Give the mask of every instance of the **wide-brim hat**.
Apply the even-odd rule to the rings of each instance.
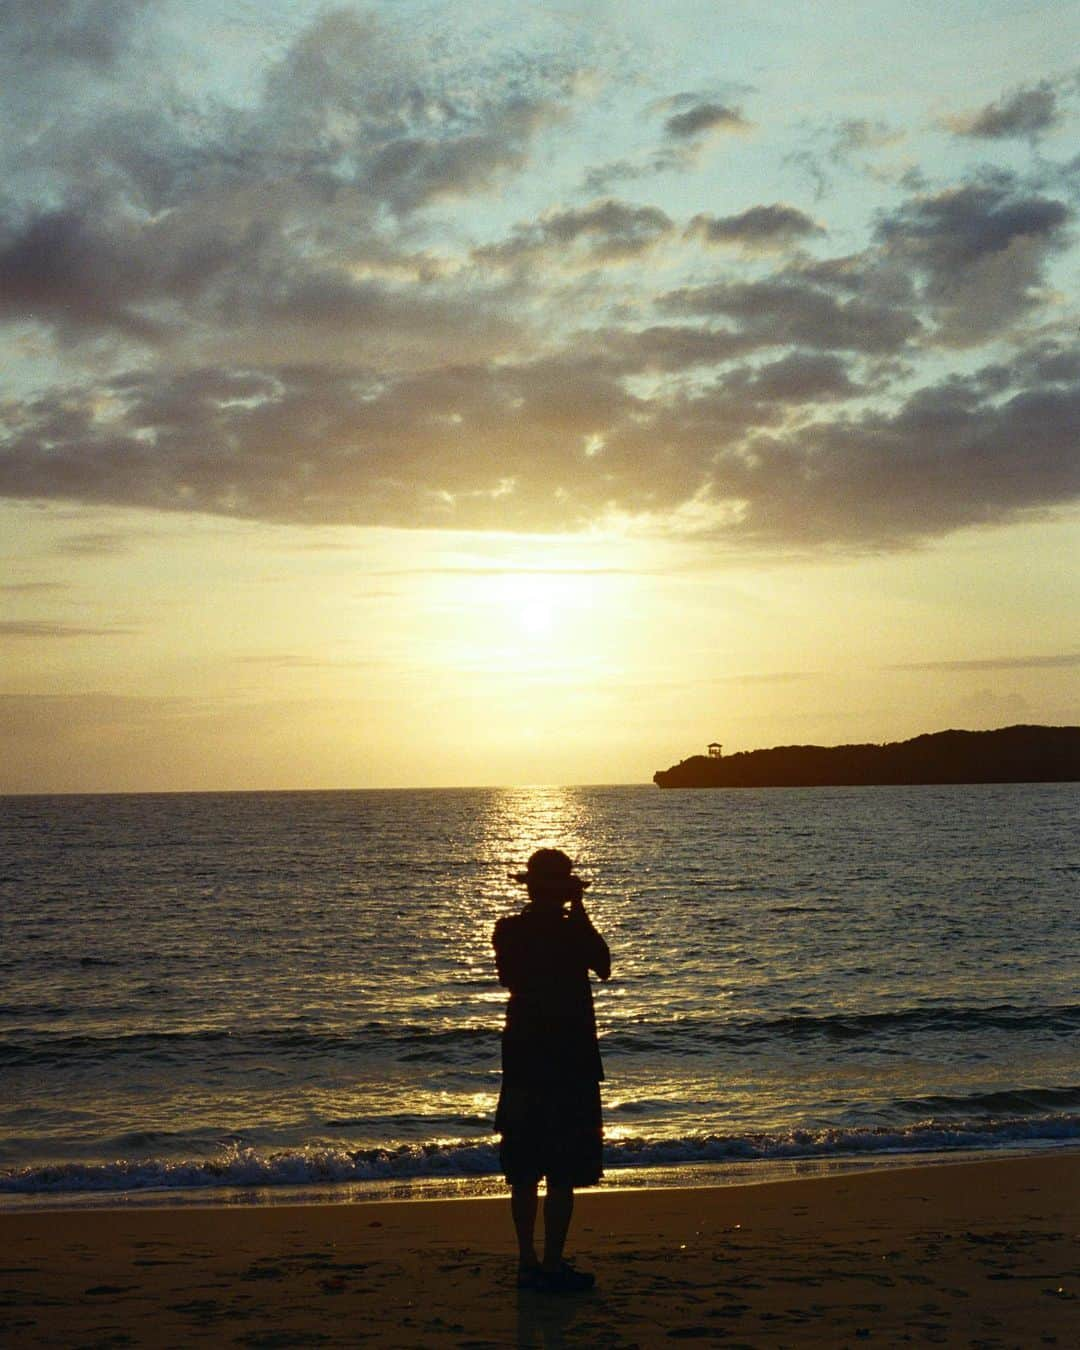
[[[528,859],[526,870],[511,874],[513,880],[523,884],[532,881],[555,881],[568,879],[572,873],[574,864],[570,857],[561,850],[553,848],[542,848],[535,851]],[[589,883],[583,882],[583,887]]]

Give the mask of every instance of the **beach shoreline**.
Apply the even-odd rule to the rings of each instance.
[[[525,1346],[652,1346],[686,1338],[737,1345],[1071,1345],[1080,1340],[1080,1151],[1065,1149],[1021,1156],[868,1169],[761,1184],[601,1189],[580,1194],[571,1239],[572,1255],[598,1275],[598,1288],[586,1297],[552,1298],[514,1288],[514,1243],[504,1198],[271,1205],[121,1207],[0,1212],[0,1336],[5,1346],[234,1344],[238,1345]]]
[[[228,1208],[399,1203],[447,1200],[507,1199],[508,1186],[499,1172],[450,1175],[407,1175],[355,1181],[331,1180],[269,1185],[225,1183],[218,1186],[149,1186],[126,1189],[74,1189],[0,1192],[0,1214],[115,1209]],[[1080,1141],[1068,1139],[1051,1141],[1018,1141],[1006,1145],[805,1156],[700,1160],[648,1166],[609,1166],[600,1184],[587,1190],[608,1193],[625,1190],[701,1188],[780,1184],[789,1181],[882,1170],[944,1166],[1073,1152],[1080,1154]]]

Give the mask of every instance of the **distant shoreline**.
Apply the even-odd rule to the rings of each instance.
[[[905,786],[977,783],[1080,782],[1080,728],[1019,725],[991,731],[947,730],[885,745],[863,744],[824,747],[812,745],[774,747],[728,755],[695,755],[653,775],[654,784],[662,788],[739,788],[829,786]]]

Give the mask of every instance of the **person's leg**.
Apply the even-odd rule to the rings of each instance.
[[[544,1206],[544,1221],[545,1225],[543,1269],[550,1272],[561,1268],[563,1257],[563,1250],[573,1210],[574,1197],[572,1185],[554,1184],[548,1182]]]
[[[539,1263],[534,1243],[535,1223],[538,1205],[537,1182],[511,1185],[511,1210],[519,1248],[519,1265],[522,1270],[535,1268]]]

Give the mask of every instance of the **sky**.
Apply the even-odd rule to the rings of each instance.
[[[718,739],[727,752],[781,744],[889,741],[952,727],[1080,723],[1080,3],[904,0],[668,1],[400,0],[351,8],[278,0],[7,0],[0,13],[0,792],[325,788],[639,782]]]

